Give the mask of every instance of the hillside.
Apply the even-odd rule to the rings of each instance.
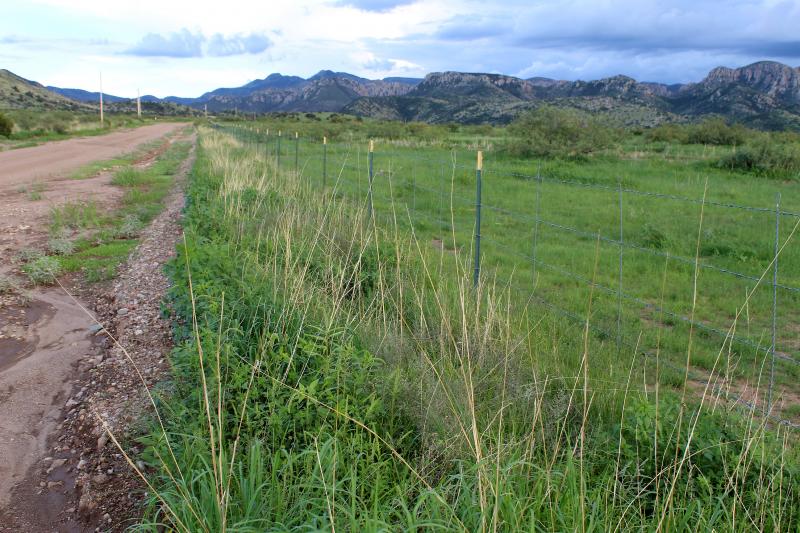
[[[53,92],[36,82],[30,81],[4,69],[0,69],[0,109],[26,109],[59,110],[85,110],[90,108],[85,104],[80,103]]]
[[[93,92],[80,89],[70,88],[62,88],[51,86],[47,86],[46,89],[50,91],[75,101],[96,104],[99,102],[100,92]],[[103,95],[104,103],[112,103],[127,100],[126,98],[104,93]]]
[[[151,95],[141,97],[147,112],[166,114],[191,113],[184,105],[199,111],[205,108],[212,112],[236,111],[247,113],[291,112],[343,112],[366,117],[406,121],[506,124],[514,120],[520,113],[544,104],[577,109],[599,114],[621,125],[650,127],[661,123],[694,121],[710,115],[717,115],[752,126],[767,129],[800,129],[800,69],[775,62],[765,61],[734,69],[725,67],[714,68],[701,82],[686,84],[667,84],[638,81],[623,75],[588,81],[568,81],[536,77],[524,79],[499,74],[446,72],[430,73],[424,79],[396,77],[372,80],[347,73],[323,70],[307,79],[274,73],[241,86],[217,88],[196,98],[172,96],[161,99]],[[6,71],[0,71],[0,106],[11,108],[81,109],[96,105],[98,93],[79,89],[47,88]],[[111,95],[104,95],[111,109],[131,109],[131,100]]]
[[[401,96],[413,89],[414,85],[405,80],[401,81],[370,80],[343,73],[336,73],[329,71],[322,71],[306,80],[296,77],[273,74],[262,80],[257,80],[239,88],[218,89],[205,94],[189,104],[195,107],[208,106],[209,111],[221,111],[235,109],[246,112],[299,111],[305,112],[320,111],[340,111],[351,102],[363,97]]]
[[[771,129],[800,128],[800,70],[775,62],[760,62],[737,69],[721,67],[712,70],[705,79],[695,84],[671,85],[638,81],[622,75],[593,81],[567,81],[542,78],[521,79],[508,76],[449,72],[430,74],[412,90],[402,97],[374,98],[361,98],[347,105],[343,111],[362,116],[391,117],[402,120],[431,122],[506,123],[514,119],[519,112],[545,103],[597,112],[626,125],[652,126],[665,121],[693,120],[708,115],[718,115],[753,126]]]

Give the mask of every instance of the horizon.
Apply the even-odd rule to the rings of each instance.
[[[445,70],[427,73],[421,76],[388,76],[381,78],[366,78],[348,72],[338,71],[324,68],[306,77],[295,74],[287,74],[279,72],[272,72],[261,78],[256,78],[246,81],[240,85],[231,85],[215,87],[196,96],[173,94],[159,96],[151,93],[140,94],[141,98],[154,97],[159,99],[174,98],[199,98],[205,94],[220,89],[236,89],[253,82],[263,80],[274,75],[285,77],[299,77],[307,81],[324,72],[329,73],[355,76],[372,81],[380,81],[395,78],[400,78],[422,80],[429,75],[440,73],[453,72],[461,74],[478,75],[486,74],[517,77],[509,74],[493,72],[476,72]],[[625,76],[633,79],[638,83],[646,83],[661,84],[666,86],[677,85],[685,85],[700,82],[702,78],[693,81],[672,83],[637,79],[624,73],[618,73],[601,78],[568,80],[539,76],[533,76],[526,78],[517,78],[522,80],[542,79],[571,82],[578,81],[586,82],[612,78],[619,76]],[[89,89],[81,87],[64,87],[29,78],[20,73],[5,69],[29,81],[39,83],[45,87],[52,87],[64,90],[81,90],[91,93],[98,93],[98,89]],[[778,63],[800,71],[800,66],[795,66],[772,60],[760,60],[749,64],[736,66],[720,65],[713,67],[708,71],[718,68],[726,68],[735,69],[747,67],[759,63]],[[120,94],[114,94],[104,90],[102,94],[114,97],[133,100],[137,97]]]
[[[800,3],[771,0],[747,0],[727,6],[722,17],[718,2],[675,0],[666,3],[615,1],[601,7],[582,0],[567,2],[513,0],[499,5],[486,5],[470,0],[306,0],[290,5],[271,3],[253,6],[244,0],[230,0],[224,10],[209,2],[142,0],[136,5],[109,6],[101,0],[35,0],[10,7],[0,24],[0,67],[44,85],[98,92],[102,71],[104,93],[128,97],[140,90],[142,95],[196,97],[220,87],[238,87],[276,72],[308,78],[322,69],[348,73],[370,79],[393,77],[423,78],[426,73],[449,71],[500,74],[526,79],[540,77],[570,81],[601,79],[623,74],[639,81],[669,84],[698,82],[715,66],[741,67],[760,61],[776,61],[797,68],[800,63],[800,40],[795,36]]]

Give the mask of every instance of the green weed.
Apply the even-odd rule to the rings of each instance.
[[[56,278],[62,271],[62,265],[58,258],[48,256],[44,256],[33,260],[23,265],[22,270],[35,285],[48,285],[54,283]]]

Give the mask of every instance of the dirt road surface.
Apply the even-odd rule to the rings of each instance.
[[[43,181],[65,176],[84,165],[96,161],[110,159],[131,151],[141,144],[157,139],[186,125],[175,123],[163,123],[108,134],[103,136],[78,138],[48,143],[32,147],[0,152],[0,190],[27,185],[36,180]]]
[[[92,199],[104,210],[113,209],[121,196],[120,190],[110,184],[111,174],[107,172],[86,180],[62,179],[85,164],[114,157],[133,151],[142,144],[158,139],[187,125],[171,123],[154,125],[93,138],[75,139],[0,153],[0,278],[0,282],[11,280],[17,289],[9,290],[0,284],[0,515],[9,501],[12,489],[25,478],[26,472],[46,455],[48,438],[63,424],[65,414],[75,411],[75,397],[71,391],[83,365],[97,356],[96,322],[81,308],[82,304],[57,287],[29,287],[18,269],[17,255],[26,248],[43,249],[48,238],[49,214],[52,208],[71,201]],[[67,277],[63,281],[72,294],[79,293],[78,280]],[[35,181],[41,185],[33,197],[27,189]],[[7,530],[0,523],[0,531]],[[63,530],[80,530],[68,527]]]

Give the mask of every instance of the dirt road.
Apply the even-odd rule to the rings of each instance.
[[[141,144],[157,139],[186,125],[175,123],[163,123],[130,130],[116,132],[101,136],[72,139],[48,143],[28,148],[0,152],[0,190],[27,185],[36,180],[43,181],[67,175],[84,165],[96,161],[110,159],[131,151]]]
[[[19,272],[16,257],[27,248],[43,248],[48,238],[49,215],[53,207],[76,201],[94,200],[102,210],[114,209],[122,192],[110,184],[111,174],[107,172],[86,180],[61,179],[85,164],[118,156],[185,126],[173,123],[155,125],[93,138],[75,139],[0,153],[0,279],[0,312],[0,515],[8,502],[13,486],[21,481],[30,467],[45,456],[47,439],[63,422],[65,413],[75,411],[74,398],[70,398],[73,383],[85,365],[96,357],[98,352],[95,324],[78,302],[56,287],[25,287],[26,280]],[[35,180],[42,186],[33,197],[26,188]],[[74,279],[63,279],[72,293],[79,292]],[[9,291],[9,279],[16,288]]]

